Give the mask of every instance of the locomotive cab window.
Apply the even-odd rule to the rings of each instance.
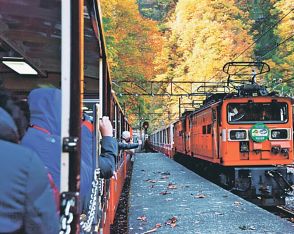
[[[286,123],[288,120],[288,105],[285,103],[272,102],[266,103],[258,103],[249,102],[245,103],[234,103],[228,104],[227,109],[227,115],[228,123],[250,123],[254,122],[273,123]]]
[[[206,134],[207,133],[206,128],[206,126],[202,126],[202,134]]]

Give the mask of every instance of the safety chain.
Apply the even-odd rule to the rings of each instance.
[[[80,221],[80,226],[82,230],[86,232],[90,232],[91,231],[93,222],[95,217],[97,206],[97,199],[99,203],[99,209],[100,207],[101,196],[103,193],[103,179],[100,178],[100,170],[99,168],[94,170],[94,179],[92,183],[91,198],[90,197],[89,208],[87,214],[87,216],[86,217],[83,213],[81,216]],[[99,225],[100,220],[97,221],[99,221],[98,224]]]
[[[72,207],[75,208],[76,204],[76,194],[72,193],[64,193],[60,196],[62,196],[61,207],[62,207],[61,212],[60,224],[61,224],[60,230],[59,234],[70,234],[71,232],[71,226],[70,226],[73,220],[74,216]]]

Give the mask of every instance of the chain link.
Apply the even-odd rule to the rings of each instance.
[[[70,208],[75,206],[75,199],[73,198],[71,199],[66,201],[65,210],[63,215],[62,215],[60,220],[61,224],[61,229],[59,233],[60,234],[70,234],[71,230],[71,229],[70,225],[73,220],[73,216],[74,217],[72,212],[70,212]]]
[[[103,194],[103,183],[104,183],[103,179],[100,178],[100,170],[99,168],[94,170],[94,179],[92,183],[91,198],[90,197],[89,208],[87,214],[87,216],[83,215],[81,215],[80,224],[81,229],[86,232],[90,232],[92,228],[92,226],[95,216],[97,208],[97,199],[99,203],[99,209],[100,207],[100,202],[101,194]],[[100,219],[98,220],[98,224],[99,226]]]

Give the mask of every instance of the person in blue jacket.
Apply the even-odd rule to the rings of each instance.
[[[60,188],[60,167],[61,145],[61,90],[54,88],[41,88],[32,90],[28,97],[28,101],[30,113],[30,126],[22,140],[22,144],[32,149],[37,153],[48,169],[52,176],[57,188]],[[114,165],[117,149],[117,145],[116,140],[112,138],[112,127],[108,117],[103,117],[100,126],[101,135],[103,136],[101,146],[101,154],[99,157],[99,161],[106,161],[111,163],[100,163],[101,175],[107,178],[111,177],[113,173]],[[80,190],[82,209],[86,205],[91,189],[91,184],[93,180],[93,173],[94,163],[91,156],[84,150],[85,146],[84,140],[85,136],[82,126],[81,159],[81,177]]]
[[[0,183],[0,233],[20,233],[57,234],[59,228],[57,212],[54,202],[53,193],[50,186],[44,165],[39,158],[34,152],[27,148],[17,144],[25,131],[26,122],[22,112],[4,92],[0,92]]]
[[[115,160],[116,154],[114,153],[118,146],[117,145],[116,141],[113,137],[113,129],[110,121],[108,117],[104,116],[100,121],[100,131],[102,136],[103,136],[101,144],[101,150],[103,153],[98,157],[99,163],[98,162],[101,172],[101,177],[107,179],[111,178],[115,170]],[[85,114],[83,114],[83,118],[81,130],[81,140],[82,138],[81,146],[81,156],[83,160],[87,165],[92,166],[94,171],[96,167],[95,160],[93,157],[93,151],[95,151],[95,148],[93,144],[93,138],[94,130],[93,121],[92,117]]]

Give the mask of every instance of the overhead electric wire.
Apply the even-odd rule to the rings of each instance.
[[[279,43],[277,43],[277,45],[265,53],[265,54],[260,57],[261,58],[265,57],[266,55],[277,48],[281,45],[288,41],[289,40],[293,37],[294,37],[294,34],[293,34],[281,42]]]
[[[231,61],[234,61],[238,58],[243,54],[257,42],[266,34],[277,25],[286,17],[294,10],[294,8],[292,9],[279,20],[274,24],[270,27],[262,34],[252,43],[244,50],[235,58]]]

